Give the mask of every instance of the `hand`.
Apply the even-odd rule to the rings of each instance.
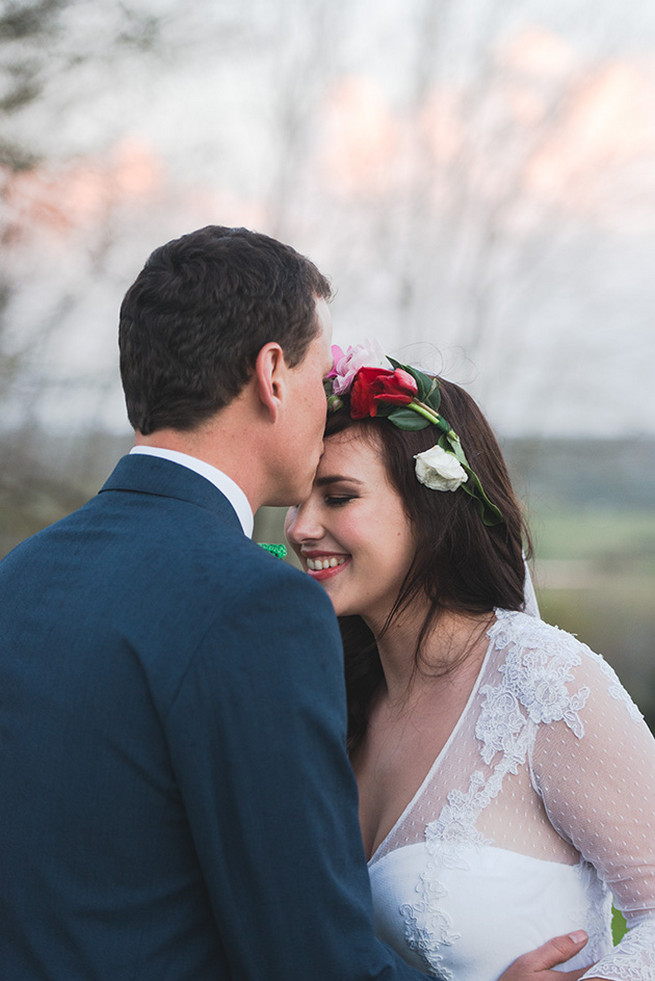
[[[568,972],[556,972],[551,969],[576,955],[587,944],[588,936],[584,931],[577,931],[570,934],[557,937],[550,940],[535,950],[523,955],[513,962],[497,981],[577,981],[589,969],[588,967]]]

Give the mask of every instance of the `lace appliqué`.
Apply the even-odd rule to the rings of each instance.
[[[478,815],[501,790],[503,779],[508,772],[517,772],[519,764],[526,759],[529,734],[524,725],[515,730],[506,742],[506,751],[487,780],[481,771],[475,771],[471,777],[468,792],[453,790],[447,796],[447,803],[436,820],[429,823],[424,831],[428,858],[416,888],[420,900],[415,904],[404,904],[399,911],[405,922],[405,940],[409,948],[419,954],[429,975],[443,981],[454,981],[452,972],[443,965],[442,946],[454,944],[461,936],[451,930],[452,921],[440,904],[447,892],[440,881],[443,868],[460,868],[466,871],[470,866],[461,854],[464,847],[478,848],[492,843],[484,838],[475,826]]]
[[[456,790],[448,794],[448,804],[444,806],[438,819],[428,824],[425,831],[426,847],[428,858],[416,888],[419,898],[416,904],[403,904],[399,910],[405,924],[405,941],[410,949],[419,955],[429,975],[442,981],[455,981],[452,972],[443,963],[442,946],[450,946],[462,936],[452,930],[452,920],[440,905],[447,892],[440,881],[442,868],[469,868],[461,856],[461,846],[466,845],[480,846],[487,843],[475,827],[476,795],[484,787],[484,778],[480,772],[473,775],[468,795]]]
[[[438,850],[438,859],[440,867],[455,868],[468,868],[459,856],[462,846],[478,846],[490,844],[476,829],[475,821],[480,809],[480,798],[485,786],[483,774],[477,771],[472,775],[468,794],[457,790],[451,791],[447,797],[448,803],[443,808],[438,818],[428,824],[425,830],[425,839],[429,853],[436,863]]]
[[[587,907],[586,920],[584,927],[589,937],[589,941],[584,949],[584,963],[597,962],[611,951],[611,932],[612,898],[594,866],[583,860],[578,867],[578,875],[587,898]]]
[[[650,919],[634,927],[623,938],[619,946],[614,948],[612,952],[603,957],[583,975],[581,981],[587,978],[603,978],[609,981],[655,981],[655,922]]]
[[[420,957],[428,974],[440,981],[455,981],[452,971],[443,964],[443,956],[440,952],[441,947],[450,945],[460,938],[460,934],[453,932],[451,919],[445,911],[439,907],[439,902],[447,893],[432,876],[429,864],[421,875],[418,890],[422,892],[422,898],[418,904],[403,904],[399,911],[405,922],[405,940],[408,947]]]
[[[565,667],[580,665],[583,655],[595,661],[609,682],[608,693],[612,698],[623,703],[632,719],[636,721],[643,719],[643,715],[620,681],[612,666],[599,654],[570,634],[535,618],[527,623],[523,617],[518,622],[516,613],[498,610],[497,621],[487,634],[494,640],[498,649],[508,651],[505,665],[501,669],[513,690],[522,690],[525,699],[524,703],[533,721],[547,723],[563,720],[580,739],[583,731],[577,713],[584,705],[590,692],[585,687],[576,694],[583,697],[581,704],[576,704],[576,696],[569,696],[564,682],[574,680]],[[516,659],[523,660],[523,664],[516,665]],[[543,646],[548,654],[538,651]]]
[[[581,663],[580,643],[571,636],[534,618],[526,622],[524,616],[516,633],[513,628],[517,614],[498,611],[496,624],[487,632],[498,650],[505,651],[505,660],[498,670],[503,676],[503,682],[500,686],[486,685],[481,691],[486,697],[475,733],[483,743],[482,755],[487,763],[498,749],[504,749],[504,741],[527,720],[536,725],[564,721],[578,739],[583,737],[584,729],[579,713],[586,703],[590,692],[587,687],[580,688],[576,693],[570,694],[566,684],[574,680],[570,669]],[[511,715],[507,712],[511,705]]]

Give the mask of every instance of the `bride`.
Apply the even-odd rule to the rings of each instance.
[[[361,828],[368,857],[378,934],[412,965],[443,981],[494,981],[519,953],[575,926],[587,930],[590,943],[562,971],[595,963],[583,978],[642,981],[655,978],[655,740],[609,665],[576,638],[524,612],[524,558],[530,542],[497,442],[476,404],[461,388],[388,359],[385,368],[361,346],[337,355],[329,386],[329,413],[324,452],[310,498],[289,512],[285,531],[308,574],[324,586],[342,623],[349,704],[349,750],[359,786]],[[612,947],[610,925],[612,895],[631,929],[617,948]]]

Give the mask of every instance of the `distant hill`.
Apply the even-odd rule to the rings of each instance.
[[[522,438],[503,440],[502,445],[519,495],[535,506],[540,502],[553,503],[560,501],[570,506],[592,505],[632,509],[655,509],[655,439],[555,439],[549,440]]]

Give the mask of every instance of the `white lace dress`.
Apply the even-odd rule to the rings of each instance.
[[[655,981],[655,740],[608,663],[571,635],[523,613],[497,612],[486,655],[473,691],[453,733],[416,794],[369,862],[378,935],[414,966],[443,981],[494,981],[517,956],[558,934],[582,928],[591,935],[587,948],[561,970],[599,962],[585,976],[621,981]],[[610,922],[612,894],[631,929],[619,946],[612,948]]]

